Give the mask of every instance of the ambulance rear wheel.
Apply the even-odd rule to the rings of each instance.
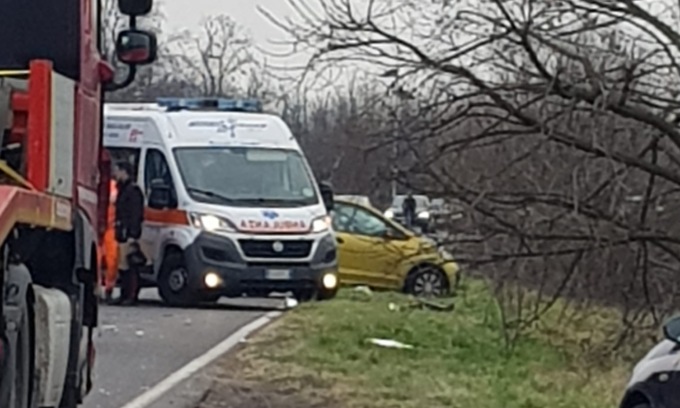
[[[159,294],[165,303],[171,306],[190,306],[196,304],[200,299],[196,292],[190,288],[189,281],[189,273],[185,263],[183,254],[176,251],[166,254],[164,259],[161,268],[158,280],[158,286]]]

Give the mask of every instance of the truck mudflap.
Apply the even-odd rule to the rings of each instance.
[[[35,346],[35,354],[38,383],[38,406],[58,406],[61,399],[68,366],[72,312],[70,300],[67,294],[57,289],[49,289],[34,285],[35,303],[35,325],[36,329]]]

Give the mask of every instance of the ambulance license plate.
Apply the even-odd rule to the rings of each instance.
[[[286,269],[269,269],[266,273],[266,279],[271,280],[289,280],[290,278],[290,270]]]

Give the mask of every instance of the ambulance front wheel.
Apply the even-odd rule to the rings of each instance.
[[[189,306],[194,305],[200,301],[200,296],[189,286],[188,271],[183,254],[178,251],[172,251],[165,255],[161,268],[158,280],[158,286],[159,294],[165,303],[171,306]]]

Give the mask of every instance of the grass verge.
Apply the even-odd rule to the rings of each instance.
[[[557,319],[557,312],[548,315],[542,329],[538,327],[517,342],[511,354],[504,345],[496,307],[484,285],[479,282],[470,282],[462,297],[456,298],[456,308],[452,313],[410,308],[408,297],[392,293],[377,293],[369,296],[349,290],[343,291],[335,301],[302,305],[263,331],[237,356],[241,379],[264,382],[288,393],[302,395],[313,405],[324,400],[335,406],[351,407],[546,408],[597,408],[617,406],[631,367],[631,360],[612,355],[595,359],[587,350],[596,349],[599,341],[607,341],[606,329],[619,325],[615,313],[604,309],[590,311],[582,319],[550,325],[550,319]],[[409,350],[383,348],[367,343],[368,338],[394,339],[415,346]]]

